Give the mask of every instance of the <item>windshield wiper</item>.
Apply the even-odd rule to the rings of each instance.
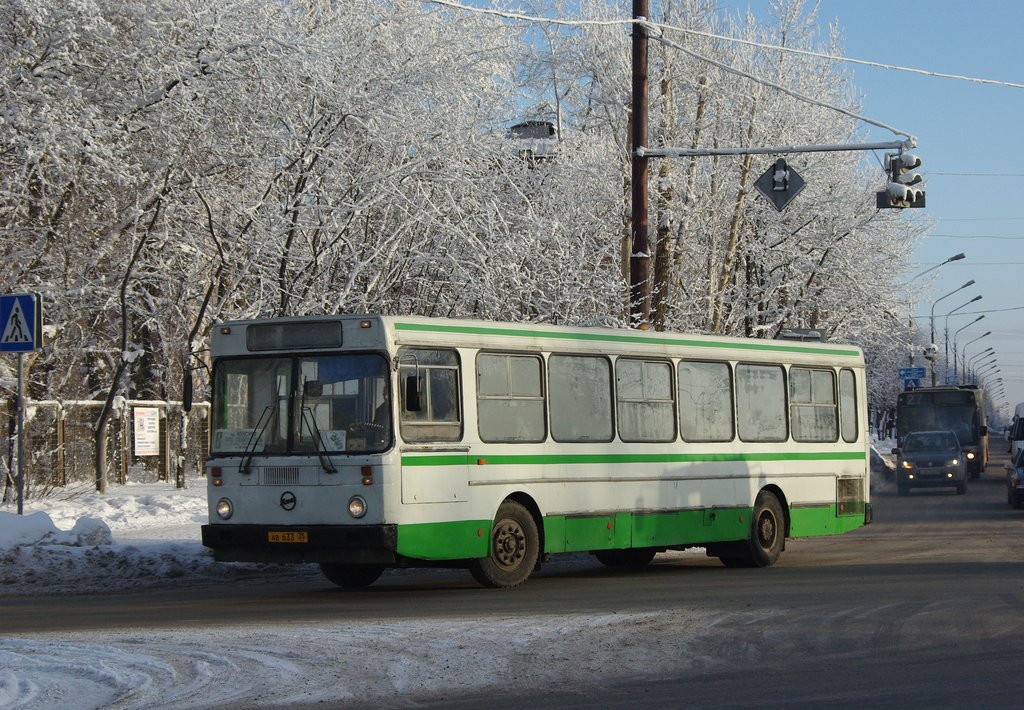
[[[301,419],[303,423],[306,423],[315,447],[320,462],[325,471],[329,473],[337,473],[337,470],[329,456],[326,453],[326,447],[323,442],[320,431],[310,408],[303,406],[301,408]],[[308,423],[306,418],[309,415]]]
[[[247,475],[250,471],[250,467],[255,451],[255,447],[262,438],[264,433],[272,418],[272,405],[268,405],[263,411],[260,416],[245,448],[245,453],[239,465],[239,472]]]

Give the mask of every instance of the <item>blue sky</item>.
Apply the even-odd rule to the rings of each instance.
[[[916,136],[928,200],[924,212],[935,223],[906,271],[909,278],[963,251],[968,258],[942,266],[915,280],[915,324],[928,335],[933,304],[937,345],[945,353],[946,313],[957,311],[948,317],[950,360],[954,335],[959,349],[966,345],[967,360],[989,347],[994,348],[1000,373],[989,376],[1002,378],[1006,397],[995,400],[1003,412],[1024,398],[1024,277],[1024,165],[1024,89],[987,85],[850,64],[857,88],[863,95],[863,115]],[[844,36],[844,56],[930,71],[1024,84],[1024,3],[994,0],[904,0],[819,0],[823,38],[827,24],[837,22]],[[722,1],[723,9],[751,8],[756,14],[767,13],[769,2]],[[866,125],[869,142],[894,140],[893,133]],[[880,163],[885,151],[864,158],[878,166],[880,190],[885,181]],[[936,301],[973,279],[976,284]],[[982,300],[963,306],[978,294]],[[1013,177],[981,176],[982,172]],[[989,330],[991,335],[969,342]],[[916,365],[926,364],[918,354]]]

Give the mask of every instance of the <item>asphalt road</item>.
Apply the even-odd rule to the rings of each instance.
[[[260,620],[266,624],[416,619],[435,620],[566,613],[656,612],[700,608],[718,617],[702,635],[702,663],[689,663],[680,677],[617,677],[613,669],[584,688],[528,689],[515,693],[403,699],[403,707],[489,708],[516,707],[727,707],[753,704],[778,707],[866,706],[871,707],[1013,707],[1022,704],[1024,661],[1024,513],[1006,505],[1001,456],[996,455],[987,472],[961,497],[951,489],[918,491],[902,499],[891,486],[874,492],[875,523],[863,529],[835,538],[790,541],[778,565],[762,570],[725,569],[716,560],[693,554],[659,556],[650,567],[637,571],[610,570],[585,556],[551,564],[517,590],[481,590],[463,570],[420,570],[389,574],[365,591],[338,590],[317,575],[286,575],[244,582],[96,596],[6,597],[0,605],[0,628],[7,634],[47,631],[223,627]]]

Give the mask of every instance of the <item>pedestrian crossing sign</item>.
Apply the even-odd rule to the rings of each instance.
[[[41,299],[38,294],[10,294],[0,296],[0,352],[33,352],[41,347],[42,316]]]

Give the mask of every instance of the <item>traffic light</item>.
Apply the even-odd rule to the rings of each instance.
[[[889,208],[925,208],[925,192],[915,186],[924,180],[921,175],[913,170],[921,165],[921,161],[919,157],[911,153],[901,152],[897,154],[886,154],[886,166],[889,177],[889,181],[885,191],[876,192],[876,205],[878,209]]]

